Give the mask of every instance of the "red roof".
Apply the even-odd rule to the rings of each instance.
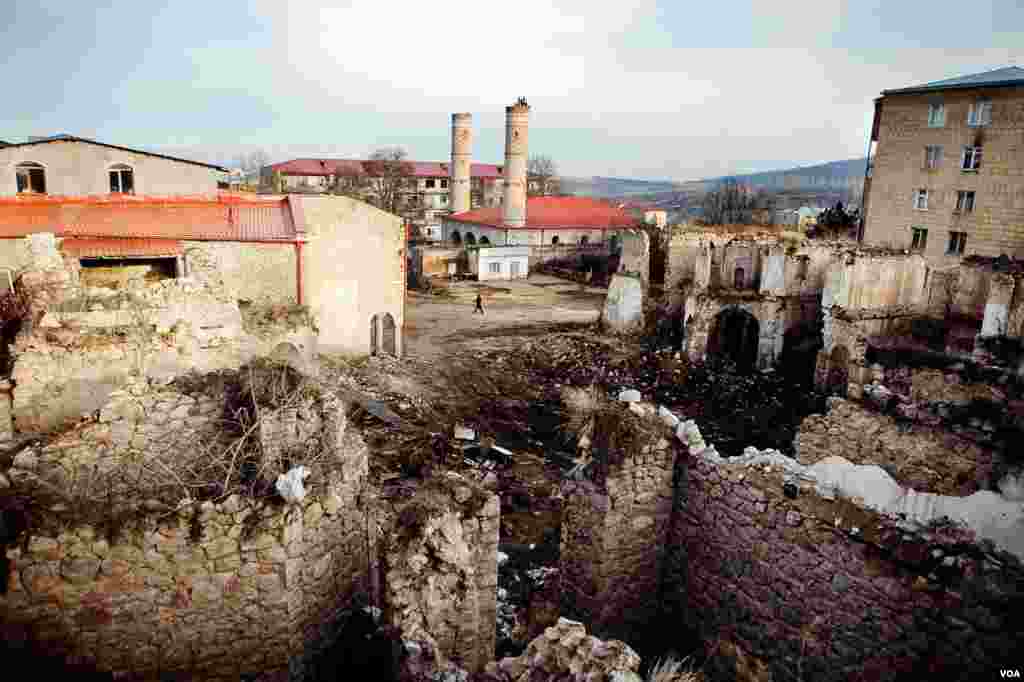
[[[598,229],[611,228],[622,229],[636,226],[637,220],[627,212],[600,200],[584,197],[532,197],[527,200],[526,214],[527,220],[526,229],[557,228],[593,228]],[[501,207],[489,207],[447,216],[448,220],[494,226],[503,226],[503,211]]]
[[[272,171],[295,176],[324,176],[338,174],[365,174],[364,165],[370,160],[336,159],[295,159],[268,166]],[[450,173],[450,164],[446,162],[428,162],[410,161],[414,177],[448,177]],[[472,163],[471,168],[471,177],[496,178],[501,177],[500,167],[493,164]]]
[[[262,199],[223,194],[215,197],[142,197],[119,195],[88,197],[45,196],[0,198],[0,238],[13,238],[41,232],[51,232],[64,237],[109,237],[126,238],[260,242],[294,242],[304,226],[296,225],[290,199],[283,197]]]
[[[183,246],[180,240],[143,239],[101,238],[69,238],[62,241],[59,249],[68,255],[79,258],[110,257],[137,257],[176,256],[183,253]]]

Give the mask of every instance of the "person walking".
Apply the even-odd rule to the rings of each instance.
[[[486,314],[482,305],[482,298],[479,292],[476,297],[475,303],[475,307],[473,313],[475,314],[478,310],[482,316]]]

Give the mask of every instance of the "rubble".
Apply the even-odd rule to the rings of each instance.
[[[304,466],[300,466],[290,470],[286,473],[278,476],[275,487],[279,494],[290,504],[300,503],[305,499],[306,493],[303,483],[306,478],[308,478],[311,472]]]

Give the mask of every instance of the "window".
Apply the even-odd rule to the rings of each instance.
[[[916,227],[912,229],[912,237],[911,250],[918,250],[922,251],[926,248],[928,229]]]
[[[734,272],[734,288],[739,289],[744,288],[745,282],[745,272],[743,267],[737,267]]]
[[[435,188],[435,179],[433,178],[428,178],[425,182],[425,186],[428,190],[429,189]]]
[[[111,193],[134,194],[133,169],[129,166],[123,164],[119,164],[111,167],[109,171],[110,187]]]
[[[26,162],[16,165],[16,171],[17,193],[37,193],[42,194],[46,193],[45,176],[45,172],[42,165],[34,162]]]
[[[442,195],[440,198],[441,204],[444,205],[448,203],[449,197],[446,195]]]
[[[991,122],[991,100],[985,98],[981,98],[971,105],[968,115],[968,125],[974,127],[988,126]]]
[[[556,246],[559,242],[559,237],[556,235],[551,238],[551,244]]]
[[[945,115],[944,104],[941,102],[934,102],[929,105],[928,120],[928,127],[944,127]]]
[[[950,232],[950,237],[947,252],[948,255],[954,255],[963,254],[965,248],[967,236],[965,232],[954,232]]]
[[[961,161],[961,170],[966,171],[974,171],[979,170],[982,156],[982,147],[978,146],[964,146]]]
[[[446,190],[449,186],[449,180],[446,178],[442,179],[441,180],[441,188]]]
[[[925,147],[925,168],[930,169],[934,169],[939,168],[943,153],[943,147],[940,145],[929,145]]]
[[[955,212],[969,213],[973,211],[975,199],[975,191],[958,191]]]
[[[928,190],[923,188],[917,190],[914,195],[914,208],[918,210],[928,210]]]
[[[501,273],[501,262],[493,262],[489,264],[489,271],[492,273]]]

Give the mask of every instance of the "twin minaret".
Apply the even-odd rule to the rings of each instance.
[[[524,227],[526,222],[527,172],[528,148],[528,124],[529,106],[524,98],[519,98],[516,103],[506,108],[506,122],[503,207],[503,223],[510,227]],[[471,207],[471,174],[472,116],[468,113],[454,113],[452,117],[451,186],[451,208],[453,213],[468,211]]]

